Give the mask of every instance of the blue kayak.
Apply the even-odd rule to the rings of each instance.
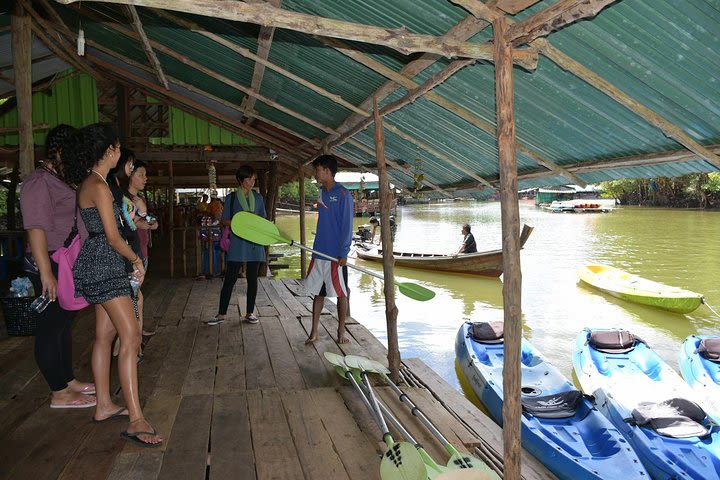
[[[626,440],[560,372],[543,358],[524,338],[521,345],[522,401],[523,409],[521,431],[522,446],[540,461],[560,479],[603,479],[614,478],[622,471],[623,480],[648,479],[648,474]],[[502,323],[464,323],[459,330],[456,341],[456,352],[461,369],[477,395],[485,406],[496,423],[502,424],[504,344],[502,338]]]
[[[703,406],[716,423],[720,423],[720,338],[711,336],[697,336],[693,335],[686,338],[681,348],[679,359],[679,365],[680,373],[691,388],[700,396]]]
[[[600,410],[629,441],[653,479],[720,479],[720,427],[711,422],[699,404],[697,396],[672,368],[667,365],[648,345],[625,330],[613,329],[585,330],[578,335],[573,356],[573,365],[578,379],[585,393],[593,395]]]

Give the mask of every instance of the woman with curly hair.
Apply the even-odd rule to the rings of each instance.
[[[76,312],[64,310],[56,301],[58,265],[51,258],[50,253],[62,246],[73,228],[76,206],[76,194],[74,189],[63,180],[60,160],[64,153],[63,145],[76,129],[70,126],[61,124],[50,130],[46,142],[46,158],[39,167],[27,176],[23,182],[20,198],[22,216],[34,262],[37,266],[37,274],[29,274],[36,293],[48,297],[51,301],[43,312],[38,314],[34,353],[37,364],[51,389],[50,408],[84,408],[96,406],[95,385],[91,383],[82,383],[75,379],[72,364],[72,325]]]
[[[96,305],[96,330],[92,356],[92,365],[97,392],[97,408],[94,421],[101,421],[123,415],[129,415],[129,426],[120,435],[127,440],[146,447],[160,446],[163,439],[144,418],[139,401],[136,359],[140,348],[140,332],[131,300],[132,291],[127,266],[131,265],[132,275],[142,283],[145,271],[141,259],[121,236],[120,229],[124,221],[112,195],[106,179],[109,172],[119,162],[120,146],[118,138],[112,127],[105,124],[94,124],[83,128],[71,138],[64,158],[66,179],[81,185],[78,192],[78,204],[83,222],[88,231],[88,239],[84,242],[74,267],[73,273],[77,296],[81,295],[89,302]],[[118,334],[121,344],[118,362],[119,377],[128,411],[113,404],[110,396],[109,377],[112,341]]]

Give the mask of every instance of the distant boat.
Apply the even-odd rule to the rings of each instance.
[[[499,277],[503,272],[503,253],[500,249],[468,254],[461,254],[456,256],[425,253],[394,252],[395,265],[410,268],[495,277]],[[383,263],[382,249],[359,242],[356,246],[356,254],[359,259]],[[520,237],[520,248],[522,248],[534,228],[524,224]]]
[[[616,297],[636,303],[647,305],[671,311],[677,313],[689,313],[698,308],[703,301],[703,296],[698,293],[652,281],[607,265],[584,265],[578,269],[578,274],[581,280],[596,288]]]

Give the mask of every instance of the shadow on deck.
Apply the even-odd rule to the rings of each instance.
[[[379,455],[384,449],[381,434],[352,388],[338,376],[322,356],[323,352],[364,355],[385,363],[386,349],[361,323],[348,319],[349,345],[336,345],[337,318],[334,304],[328,302],[322,317],[320,338],[313,347],[303,345],[310,328],[312,301],[298,281],[261,279],[256,310],[261,323],[253,325],[240,321],[239,304],[244,311],[245,279],[238,280],[225,324],[210,327],[202,322],[216,313],[221,280],[197,281],[153,278],[146,287],[146,326],[157,325],[158,333],[147,343],[144,362],[139,366],[139,387],[145,415],[167,440],[160,449],[143,449],[125,442],[119,435],[124,423],[92,424],[92,410],[50,410],[48,389],[34,362],[32,337],[0,337],[0,478],[29,479],[288,479],[379,479]],[[458,449],[473,452],[500,472],[502,459],[502,430],[416,358],[404,361],[403,375],[408,383],[401,385]],[[446,451],[408,411],[387,386],[377,386],[378,394],[407,428],[440,464],[449,460]],[[91,380],[90,357],[94,327],[91,309],[79,313],[73,334],[77,378]],[[523,477],[527,479],[555,478],[535,460],[523,452]],[[123,403],[113,364],[113,391],[118,402]]]

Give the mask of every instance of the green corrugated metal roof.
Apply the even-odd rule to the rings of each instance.
[[[50,128],[62,123],[77,127],[83,126],[98,121],[98,112],[97,93],[94,78],[84,74],[80,74],[60,80],[51,86],[50,93],[39,92],[34,94],[32,98],[32,119],[33,125],[48,124]],[[13,109],[0,117],[0,128],[17,127],[17,109]],[[0,135],[0,145],[18,145],[19,138],[17,134]],[[37,130],[34,134],[35,145],[44,145],[47,130]]]
[[[625,0],[610,5],[593,19],[578,22],[549,35],[548,40],[557,48],[676,125],[688,135],[705,145],[720,144],[720,3],[716,0]],[[531,72],[514,68],[517,143],[545,159],[563,166],[647,154],[655,154],[684,148],[648,122],[541,55],[537,70]],[[276,28],[268,60],[358,106],[388,79],[305,34]],[[457,165],[491,180],[498,176],[496,139],[424,97],[386,117],[397,128],[453,159]],[[284,0],[282,9],[392,28],[404,26],[413,33],[441,35],[469,16],[463,8],[445,0],[345,0]],[[148,36],[207,68],[249,88],[255,63],[193,31],[179,28],[146,8],[138,8]],[[266,68],[260,94],[329,128],[338,128],[352,112],[270,69]],[[495,121],[494,66],[487,61],[466,67],[433,91],[493,125]],[[410,166],[421,157],[426,180],[445,188],[473,186],[477,183],[468,174],[386,130],[386,158]],[[240,106],[244,93],[163,53],[157,53],[165,72],[214,96]],[[623,176],[658,176],[717,170],[706,161],[688,160],[640,167],[611,168],[577,175],[591,183]],[[173,13],[254,52],[257,48],[258,26],[214,18]],[[140,63],[148,64],[139,42],[82,17],[86,37]],[[263,117],[305,137],[323,139],[326,132],[258,100],[254,108]],[[395,71],[420,55],[404,56],[386,47],[344,42]],[[127,19],[117,6],[86,2],[81,6],[129,28]],[[337,148],[338,153],[363,166],[373,166],[374,157],[348,143]],[[567,183],[566,178],[554,174],[520,180],[520,188]],[[517,158],[519,174],[543,170],[532,157],[520,153]],[[415,77],[420,84],[450,64],[443,58]],[[77,9],[55,5],[72,29],[77,27],[79,15]],[[545,0],[511,18],[518,21],[549,7],[555,0]],[[401,171],[392,171],[393,181],[406,187],[412,185],[412,177]],[[353,137],[373,149],[373,127]],[[486,42],[492,38],[491,27],[472,36],[471,41]],[[401,88],[381,102],[385,105],[400,98],[407,92]],[[221,112],[239,120],[237,108]]]
[[[169,112],[170,118],[170,135],[167,137],[157,138],[150,138],[150,143],[157,145],[184,145],[188,146],[203,145],[229,146],[254,145],[254,143],[242,137],[209,122],[198,118],[175,107],[171,107]]]

